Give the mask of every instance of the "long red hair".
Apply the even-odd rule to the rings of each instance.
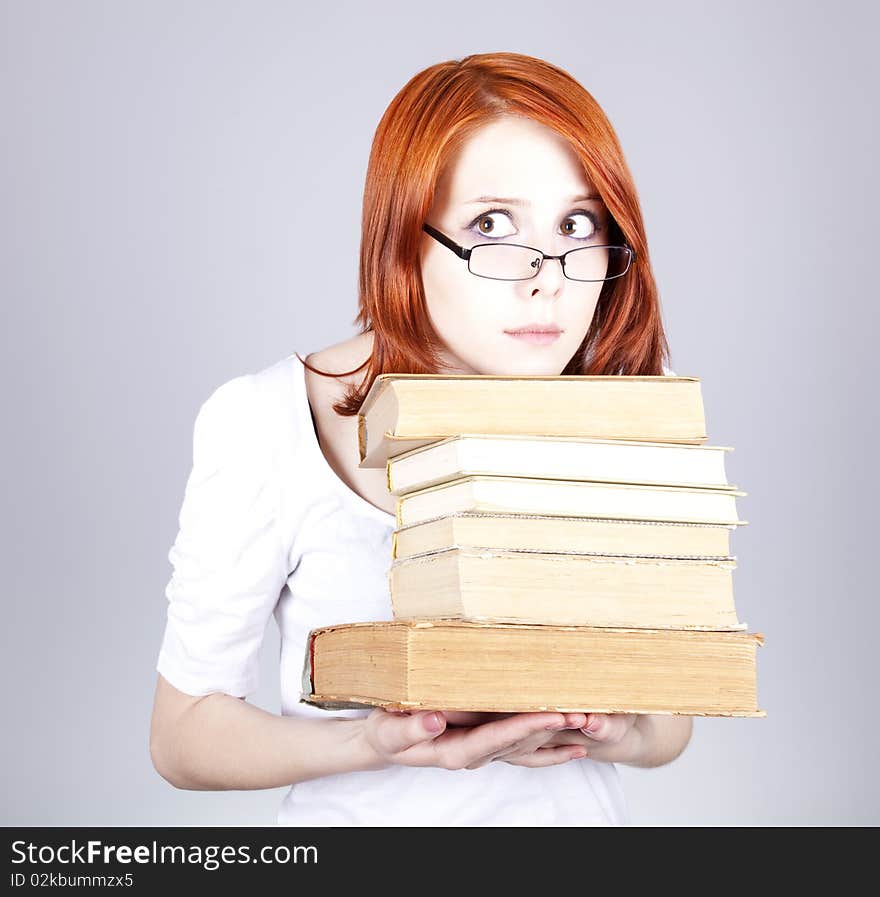
[[[432,205],[436,183],[448,159],[478,129],[503,113],[524,115],[556,131],[569,142],[609,212],[611,241],[625,240],[636,254],[628,274],[604,283],[589,331],[562,374],[661,375],[670,353],[661,321],[658,293],[650,263],[641,211],[634,183],[612,125],[592,95],[567,72],[540,59],[507,51],[474,55],[433,65],[411,78],[389,104],[376,129],[366,174],[359,267],[359,312],[355,319],[362,332],[373,331],[373,354],[355,370],[331,375],[302,361],[311,371],[340,378],[366,368],[364,379],[332,407],[341,415],[355,415],[376,376],[382,373],[435,373],[442,368],[439,353],[442,343],[430,323],[420,274],[419,251],[423,224]]]

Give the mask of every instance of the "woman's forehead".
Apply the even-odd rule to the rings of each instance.
[[[438,189],[449,201],[458,205],[476,205],[490,197],[518,200],[525,206],[540,201],[542,197],[556,201],[569,201],[595,193],[581,161],[564,137],[534,121],[517,117],[507,117],[487,124],[465,141],[447,165],[438,182]]]

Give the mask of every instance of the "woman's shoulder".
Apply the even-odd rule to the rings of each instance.
[[[364,360],[365,335],[361,334],[351,339],[315,352],[297,351],[260,368],[228,378],[212,391],[199,410],[200,431],[211,435],[214,444],[224,444],[229,451],[235,446],[249,447],[250,451],[274,451],[299,468],[319,460],[310,449],[314,434],[313,414],[323,431],[332,437],[338,427],[349,420],[339,421],[337,415],[329,413],[333,403],[342,398],[346,386],[356,377],[326,377],[308,370],[302,362],[331,373],[350,371]]]
[[[294,353],[287,357],[257,370],[236,375],[226,379],[216,386],[202,405],[202,410],[208,409],[215,418],[231,426],[241,426],[247,423],[254,424],[262,422],[264,426],[272,421],[277,410],[289,407],[296,393],[296,373],[301,375],[296,366],[300,364]]]
[[[293,353],[284,358],[258,369],[229,377],[213,388],[197,410],[194,437],[194,454],[212,454],[225,459],[246,455],[252,458],[289,457],[302,438],[304,393],[302,383],[302,364]]]
[[[331,374],[346,374],[346,376],[329,378],[306,370],[306,376],[337,385],[341,388],[360,383],[364,374],[364,363],[372,354],[373,335],[370,330],[302,357],[312,366]]]

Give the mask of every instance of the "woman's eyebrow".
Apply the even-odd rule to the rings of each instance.
[[[528,200],[507,197],[485,196],[481,196],[467,201],[463,204],[474,204],[491,202],[514,205],[527,206],[531,204]],[[575,202],[589,200],[600,200],[599,196],[595,194],[581,195],[571,197],[567,202]]]

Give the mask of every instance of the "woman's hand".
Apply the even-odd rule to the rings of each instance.
[[[562,745],[578,745],[585,748],[587,757],[598,761],[620,763],[638,767],[650,768],[670,763],[680,755],[690,741],[693,728],[693,718],[688,715],[664,714],[621,714],[589,713],[587,723],[581,731],[558,731],[547,743],[547,747]],[[513,758],[507,756],[508,763]]]
[[[642,733],[637,726],[639,714],[620,714],[588,713],[585,726],[575,731],[563,730],[554,734],[544,749],[561,745],[571,745],[581,747],[584,751],[583,756],[599,761],[607,762],[630,763],[638,756],[642,740]],[[515,762],[520,758],[506,757],[507,762]]]
[[[570,760],[586,756],[600,761],[625,763],[634,760],[643,740],[641,730],[635,730],[640,715],[632,714],[583,713],[577,715],[585,717],[584,727],[570,726],[552,734],[540,749],[526,753],[511,753],[499,758],[516,765],[536,766],[545,764],[537,762],[543,759],[541,755],[544,751],[562,746],[573,748]],[[504,713],[446,712],[448,725],[476,725],[489,719],[505,718],[514,714]],[[581,749],[579,753],[574,752],[575,747]]]
[[[425,711],[413,712],[388,710],[378,707],[362,720],[361,736],[375,762],[374,768],[378,769],[393,765],[438,767],[453,770],[479,768],[498,758],[526,766],[551,766],[582,756],[584,749],[568,744],[545,746],[567,726],[576,730],[586,724],[586,715],[581,713],[540,712],[516,714]]]

